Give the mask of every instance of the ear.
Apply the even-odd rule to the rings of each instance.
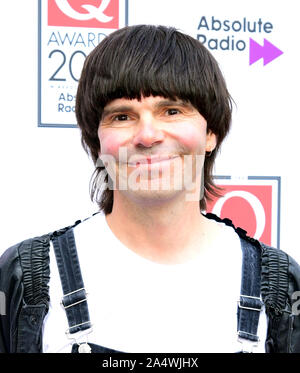
[[[217,137],[214,133],[209,130],[206,136],[206,151],[209,152],[214,150],[217,144]]]

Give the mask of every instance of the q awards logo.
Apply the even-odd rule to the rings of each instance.
[[[243,17],[232,19],[223,19],[222,17],[210,16],[202,16],[199,20],[197,31],[197,39],[211,51],[237,53],[240,55],[243,53],[247,53],[249,57],[249,64],[251,65],[262,58],[264,66],[280,56],[283,52],[268,40],[265,37],[271,37],[274,26],[269,20],[265,20],[259,17],[252,19],[247,17]],[[263,46],[252,38],[261,39],[263,36]]]
[[[268,245],[279,248],[280,244],[280,177],[250,177],[233,178],[229,176],[215,176],[215,183],[223,188],[222,194],[222,198],[216,198],[208,203],[206,212],[210,212],[215,214],[221,218],[229,218],[235,226],[246,230],[248,235],[257,239]]]
[[[39,0],[39,69],[38,74],[39,90],[38,95],[39,99],[38,108],[38,126],[45,127],[76,127],[75,108],[76,91],[83,64],[86,57],[104,38],[112,32],[127,25],[128,15],[128,0]]]

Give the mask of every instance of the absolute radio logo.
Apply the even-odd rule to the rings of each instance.
[[[108,34],[128,24],[128,0],[39,0],[39,70],[38,75],[39,86],[38,125],[45,127],[76,127],[75,108],[76,91],[83,64],[86,57]]]
[[[211,212],[222,218],[229,218],[235,226],[246,230],[248,235],[257,239],[269,245],[279,248],[280,244],[280,177],[261,177],[233,178],[229,176],[215,176],[215,183],[223,188],[223,197],[214,200],[208,203],[206,212]]]
[[[197,39],[204,44],[207,48],[211,50],[236,52],[238,53],[248,51],[249,53],[249,64],[251,65],[263,57],[264,65],[266,65],[284,53],[281,50],[268,40],[265,37],[270,37],[274,29],[274,25],[268,20],[263,20],[262,18],[250,19],[246,17],[239,19],[223,19],[213,16],[209,17],[203,16],[199,19],[198,28]],[[254,40],[253,37],[258,37],[264,36],[264,42],[263,45]]]

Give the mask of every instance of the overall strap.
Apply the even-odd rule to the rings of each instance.
[[[67,334],[72,334],[92,328],[89,316],[88,306],[86,297],[87,295],[82,278],[75,241],[73,227],[71,227],[61,234],[52,236],[54,237],[52,239],[63,291],[63,297],[61,303],[65,310],[67,316],[69,327]]]
[[[212,213],[207,213],[205,216],[218,222],[221,222],[233,228],[240,238],[242,253],[242,265],[241,290],[240,297],[238,301],[237,320],[237,327],[238,339],[242,344],[242,352],[251,352],[253,347],[256,345],[259,340],[257,333],[260,313],[263,307],[263,303],[260,298],[261,294],[261,263],[262,249],[259,241],[253,238],[248,236],[246,231],[239,227],[235,227],[231,220],[227,218],[223,219]]]
[[[260,298],[261,288],[261,253],[259,248],[254,244],[245,239],[240,237],[243,259],[242,264],[241,291],[240,298],[238,302],[237,322],[238,338],[243,346],[243,351],[248,352],[252,351],[252,347],[258,343],[259,339],[257,333],[260,313],[263,304]],[[250,347],[250,350],[246,348],[244,347],[246,346]]]

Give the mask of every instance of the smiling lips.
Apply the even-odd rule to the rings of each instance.
[[[174,156],[157,156],[149,157],[138,159],[133,162],[128,163],[129,167],[130,166],[149,165],[166,161],[169,161],[173,159],[179,157],[176,155]]]

